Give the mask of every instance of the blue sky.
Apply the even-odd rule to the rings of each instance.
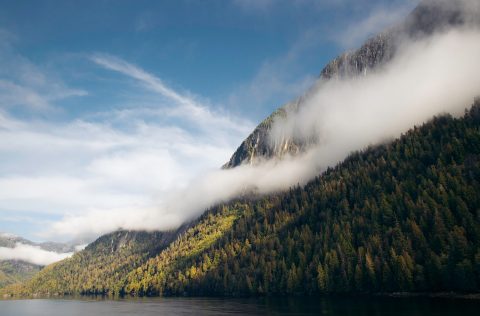
[[[278,107],[299,95],[313,82],[327,62],[344,50],[355,48],[369,36],[401,19],[417,2],[412,0],[350,0],[300,1],[247,0],[233,1],[0,1],[0,156],[0,231],[18,234],[34,240],[88,238],[105,231],[92,229],[88,233],[64,231],[57,223],[82,214],[111,214],[133,212],[137,209],[155,207],[172,188],[181,187],[203,172],[220,167],[258,122]]]

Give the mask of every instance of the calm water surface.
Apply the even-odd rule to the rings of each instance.
[[[177,298],[151,298],[146,299],[104,300],[84,299],[79,300],[69,299],[48,299],[0,301],[0,316],[25,316],[36,315],[61,316],[68,315],[75,316],[98,315],[102,316],[125,315],[336,315],[368,316],[383,315],[403,315],[407,316],[426,315],[434,315],[438,316],[449,315],[476,316],[480,315],[480,301],[472,300],[415,298],[329,298],[307,299],[297,298],[269,299],[265,298],[255,299],[219,299]]]

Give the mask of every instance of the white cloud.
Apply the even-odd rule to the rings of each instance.
[[[73,255],[73,253],[58,253],[44,250],[39,247],[20,243],[16,243],[15,248],[0,247],[0,260],[18,260],[27,262],[43,266],[62,260],[69,257]]]
[[[227,103],[231,108],[246,110],[258,114],[266,115],[258,109],[266,109],[286,103],[302,94],[315,82],[321,69],[301,69],[305,58],[314,58],[321,61],[324,52],[328,53],[330,49],[324,46],[336,46],[351,49],[363,42],[370,36],[379,32],[403,18],[412,9],[419,0],[395,0],[391,1],[375,0],[337,0],[315,1],[306,0],[290,1],[239,1],[232,2],[235,6],[247,12],[285,16],[285,23],[291,23],[298,20],[302,27],[296,31],[296,25],[292,26],[292,31],[297,33],[285,52],[277,56],[268,58],[259,65],[258,69],[247,82],[240,84],[226,97]],[[334,14],[338,11],[349,13],[333,17],[324,17]],[[316,15],[317,19],[310,20],[312,12]],[[313,51],[319,57],[311,57]]]
[[[15,117],[6,110],[0,110],[0,153],[2,160],[0,167],[0,212],[32,212],[68,219],[74,218],[80,214],[105,219],[86,227],[80,226],[70,230],[56,230],[54,225],[41,225],[44,230],[40,237],[61,239],[80,238],[88,241],[103,233],[125,226],[128,221],[127,211],[135,216],[153,208],[164,199],[170,190],[183,187],[196,175],[205,170],[219,168],[228,158],[231,153],[252,128],[253,124],[246,120],[234,119],[223,113],[213,111],[189,95],[180,93],[168,87],[158,78],[133,65],[112,56],[96,55],[95,62],[105,68],[124,74],[142,84],[143,89],[127,91],[133,95],[145,95],[145,89],[154,93],[150,97],[151,103],[135,106],[116,108],[69,121],[51,121],[46,118],[27,119]],[[46,86],[50,81],[45,75],[39,74],[38,78],[45,77]]]
[[[480,52],[479,37],[478,31],[464,30],[458,30],[435,36],[420,42],[404,43],[397,57],[384,69],[361,80],[355,79],[324,83],[317,93],[308,100],[298,113],[294,113],[285,121],[279,121],[273,138],[292,137],[306,138],[316,133],[320,140],[327,138],[336,141],[344,137],[352,138],[351,146],[356,143],[355,139],[375,134],[379,137],[392,137],[409,126],[420,123],[437,113],[443,112],[462,111],[480,91],[480,74],[476,71],[480,65],[474,56]],[[349,131],[356,128],[359,132],[363,127],[365,132],[357,133]],[[381,139],[370,139],[370,141],[376,143]],[[362,140],[361,146],[369,145]],[[457,58],[450,58],[453,54]]]
[[[182,186],[194,175],[202,170],[221,166],[235,148],[236,143],[242,139],[243,135],[230,139],[224,134],[225,138],[212,139],[207,135],[196,135],[180,128],[164,127],[144,122],[131,123],[128,116],[122,119],[124,130],[115,128],[104,122],[77,121],[64,123],[32,122],[23,122],[3,115],[2,126],[0,126],[0,149],[3,159],[0,169],[0,209],[27,210],[59,214],[80,212],[89,208],[112,208],[139,205],[146,205],[168,188]]]

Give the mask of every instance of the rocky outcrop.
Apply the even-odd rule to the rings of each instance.
[[[303,146],[298,142],[293,141],[289,139],[284,139],[279,143],[275,144],[270,141],[269,134],[274,120],[278,117],[285,117],[289,110],[298,107],[299,101],[295,101],[294,103],[290,103],[280,108],[260,123],[250,135],[245,139],[229,161],[221,168],[228,169],[243,164],[252,164],[260,157],[264,158],[281,157],[287,153],[295,154],[302,150]]]

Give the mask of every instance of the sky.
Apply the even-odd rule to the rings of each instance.
[[[272,0],[214,1],[66,1],[0,1],[0,158],[0,231],[19,235],[35,241],[68,241],[75,235],[59,228],[58,224],[82,214],[105,214],[103,220],[107,221],[117,214],[135,214],[136,210],[154,208],[168,198],[173,190],[180,190],[206,172],[219,169],[256,125],[278,107],[303,93],[313,82],[327,62],[342,52],[357,47],[370,36],[402,19],[418,2],[413,0],[362,0],[276,1]],[[89,242],[94,236],[81,236]]]

